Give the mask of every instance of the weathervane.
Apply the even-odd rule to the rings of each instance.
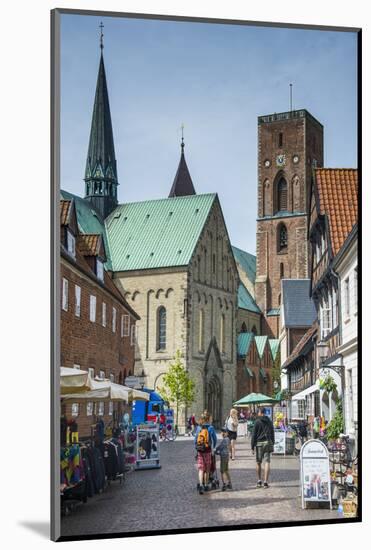
[[[184,129],[184,125],[183,122],[181,126],[182,138],[181,144],[182,154],[184,151],[184,132],[183,134]]]
[[[103,30],[104,26],[102,22],[101,22],[99,26],[101,30],[100,39],[100,47],[102,51],[104,47],[103,42]]]

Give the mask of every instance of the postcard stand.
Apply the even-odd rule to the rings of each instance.
[[[159,429],[158,425],[150,424],[142,424],[137,426],[136,431],[136,457],[135,470],[151,469],[156,468],[161,468],[160,461]]]

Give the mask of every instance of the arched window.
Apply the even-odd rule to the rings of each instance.
[[[249,332],[247,331],[247,327],[245,323],[245,322],[243,322],[241,328],[240,333],[245,333]]]
[[[220,347],[221,353],[225,353],[225,316],[226,315],[222,314],[220,320]]]
[[[287,199],[287,184],[286,180],[282,177],[279,181],[278,183],[277,190],[277,201],[278,211],[286,211],[288,202]]]
[[[158,310],[158,316],[157,343],[157,350],[162,350],[166,349],[166,311],[165,307],[161,306]]]
[[[280,278],[282,279],[284,276],[284,264],[282,263],[280,263]]]
[[[201,309],[199,311],[199,351],[202,352],[204,351],[204,311],[205,310]]]
[[[287,251],[288,242],[287,231],[286,225],[282,223],[278,226],[277,237],[277,247],[279,252],[283,252]]]
[[[255,335],[257,335],[257,330],[255,325],[254,324],[251,330],[251,332]]]

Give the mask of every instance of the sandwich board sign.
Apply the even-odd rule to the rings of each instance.
[[[300,452],[301,493],[302,497],[302,508],[306,508],[306,502],[329,502],[331,510],[332,509],[331,494],[331,483],[328,450],[324,443],[317,439],[311,439],[304,443]]]
[[[286,454],[286,432],[282,430],[275,430],[275,440],[273,453],[276,454]]]

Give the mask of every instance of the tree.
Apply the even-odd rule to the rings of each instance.
[[[188,406],[194,401],[195,395],[195,383],[190,377],[182,362],[182,355],[180,350],[177,350],[173,361],[170,365],[168,372],[163,375],[163,386],[158,390],[162,398],[176,408],[176,425],[178,425],[179,408],[182,406]]]

